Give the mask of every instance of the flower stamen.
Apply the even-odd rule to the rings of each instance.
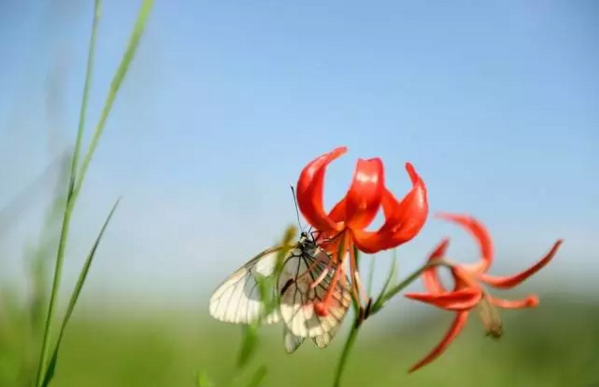
[[[503,325],[499,314],[496,307],[489,301],[488,296],[484,295],[479,304],[479,315],[481,319],[486,330],[486,335],[496,339],[501,337],[503,333]]]
[[[312,290],[316,288],[325,278],[329,272],[330,270],[330,266],[328,266],[324,268],[322,272],[309,286],[310,289]]]
[[[338,265],[334,273],[330,284],[324,299],[322,302],[316,302],[314,305],[314,309],[317,315],[323,317],[327,316],[329,312],[328,310],[333,300],[333,295],[337,285],[339,279],[343,272],[342,271],[343,265]]]

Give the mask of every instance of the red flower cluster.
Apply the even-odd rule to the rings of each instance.
[[[326,315],[333,304],[333,290],[344,272],[349,261],[352,289],[359,306],[365,294],[361,286],[355,254],[355,248],[367,254],[394,248],[413,239],[421,230],[428,216],[428,202],[426,186],[411,164],[406,162],[406,168],[413,187],[400,201],[385,187],[384,165],[379,158],[358,159],[350,188],[344,197],[327,213],[323,206],[323,195],[325,171],[329,163],[347,152],[347,147],[340,147],[313,160],[302,170],[297,185],[297,198],[299,208],[309,224],[317,231],[319,245],[329,253],[336,264],[336,269],[328,292],[323,301],[314,305],[315,312],[322,316]],[[427,356],[412,367],[411,372],[431,362],[441,354],[465,326],[469,313],[475,308],[480,308],[483,321],[489,333],[495,336],[501,335],[501,323],[495,308],[514,308],[533,307],[538,304],[538,298],[534,295],[518,301],[509,301],[493,297],[484,290],[483,284],[502,289],[514,287],[545,266],[555,255],[563,240],[558,240],[546,256],[530,268],[513,276],[497,277],[486,274],[493,260],[493,248],[491,238],[484,226],[470,216],[441,214],[442,218],[452,221],[466,228],[478,241],[482,259],[474,264],[456,264],[443,259],[450,241],[444,239],[429,256],[429,262],[438,261],[450,269],[454,282],[454,288],[450,291],[444,288],[437,275],[440,265],[431,265],[421,276],[428,292],[406,294],[407,298],[427,303],[457,313],[453,323],[444,339]],[[383,225],[376,231],[366,231],[381,208],[385,219]]]

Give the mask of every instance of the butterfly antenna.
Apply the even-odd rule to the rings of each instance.
[[[291,189],[295,205],[296,213],[297,218],[300,229],[301,230],[303,230],[302,224],[301,223],[300,216],[299,212],[297,199],[293,185],[290,186]]]

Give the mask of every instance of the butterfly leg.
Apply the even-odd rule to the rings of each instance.
[[[320,264],[325,264],[324,260],[323,259],[319,253],[314,259],[314,260],[306,270],[295,279],[295,281],[298,281],[302,279],[313,272],[318,266]],[[330,263],[327,263],[325,269],[328,269]]]

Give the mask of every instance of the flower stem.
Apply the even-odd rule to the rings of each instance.
[[[450,265],[445,261],[441,259],[437,259],[439,260],[430,261],[426,263],[412,273],[401,282],[390,290],[382,292],[373,304],[370,314],[371,316],[375,314],[380,311],[386,302],[399,293],[412,283],[419,278],[422,273],[426,270],[432,267],[440,265],[445,266]]]
[[[449,264],[441,259],[433,261],[429,261],[416,270],[397,285],[388,291],[384,289],[372,306],[369,316],[373,315],[380,311],[386,302],[399,293],[417,279],[427,269],[439,265],[447,266]],[[340,387],[341,377],[345,368],[350,353],[355,343],[360,328],[363,322],[363,314],[358,312],[356,307],[356,312],[353,324],[345,343],[336,370],[333,385],[333,387]]]
[[[341,380],[341,376],[345,368],[349,354],[352,349],[357,337],[361,324],[359,324],[359,315],[356,315],[353,325],[344,345],[336,370],[333,385],[333,387],[340,387]]]

